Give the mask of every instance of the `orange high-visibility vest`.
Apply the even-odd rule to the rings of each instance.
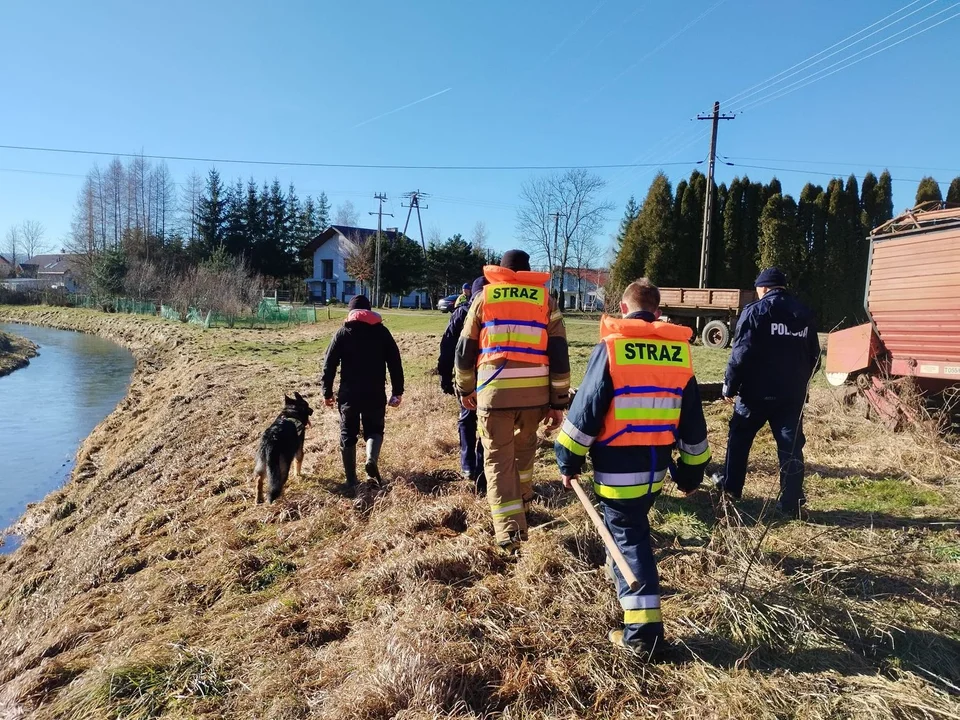
[[[683,390],[693,374],[689,341],[693,332],[686,327],[663,322],[648,322],[638,319],[619,319],[605,315],[601,320],[601,337],[607,348],[609,369],[614,387],[614,398],[606,414],[595,444],[618,446],[631,445],[662,446],[674,444],[680,415]]]
[[[478,364],[498,362],[502,360],[511,360],[547,366],[548,327],[550,308],[546,284],[549,280],[549,273],[526,271],[514,271],[498,266],[484,266],[484,275],[490,283],[484,287],[484,301],[482,309]]]

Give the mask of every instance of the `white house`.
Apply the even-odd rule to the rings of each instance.
[[[309,300],[323,304],[332,300],[347,303],[356,294],[372,295],[369,281],[363,284],[348,273],[345,267],[345,260],[355,248],[363,246],[367,241],[375,238],[378,230],[340,225],[331,225],[312,240],[304,249],[304,254],[313,257],[313,275],[305,280]],[[398,300],[395,296],[390,301],[391,305],[410,308],[427,307],[429,302],[426,292],[416,291]],[[383,230],[383,242],[392,242],[402,235],[396,229]]]
[[[78,263],[80,256],[62,253],[54,254],[37,255],[22,262],[18,263],[21,277],[35,279],[37,287],[42,287],[54,289],[63,289],[70,293],[75,293],[79,289],[76,274]]]
[[[603,289],[609,279],[609,271],[605,269],[585,268],[567,268],[564,276],[563,287],[565,308],[571,310],[579,310],[594,311],[603,309]]]

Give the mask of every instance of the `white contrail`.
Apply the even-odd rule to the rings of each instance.
[[[363,121],[353,126],[351,129],[355,129],[362,126],[411,107],[446,93],[453,89],[449,87],[445,89],[399,107],[389,111]]]

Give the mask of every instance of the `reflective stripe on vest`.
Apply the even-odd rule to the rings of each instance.
[[[496,266],[486,266],[483,271],[490,283],[484,289],[481,323],[479,363],[494,364],[509,360],[544,366],[548,364],[547,353],[549,313],[549,297],[545,286],[550,277],[547,273],[515,272]],[[525,384],[514,382],[503,384],[508,378],[499,377],[491,382],[493,386],[508,387],[526,387],[548,385],[550,381]]]
[[[658,492],[662,489],[667,469],[657,471],[645,472],[611,473],[594,471],[594,490],[597,495],[604,498],[618,500],[633,499]]]
[[[691,329],[658,321],[652,323],[637,319],[615,319],[605,315],[601,322],[601,338],[606,345],[608,366],[614,387],[614,399],[606,415],[596,445],[621,445],[667,446],[674,444],[680,416],[683,389],[693,375],[689,342]]]

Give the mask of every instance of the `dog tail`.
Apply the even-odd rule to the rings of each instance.
[[[267,451],[265,461],[265,468],[267,480],[268,492],[268,501],[271,503],[280,497],[287,479],[290,465],[288,460],[279,452],[274,449],[273,451]]]

